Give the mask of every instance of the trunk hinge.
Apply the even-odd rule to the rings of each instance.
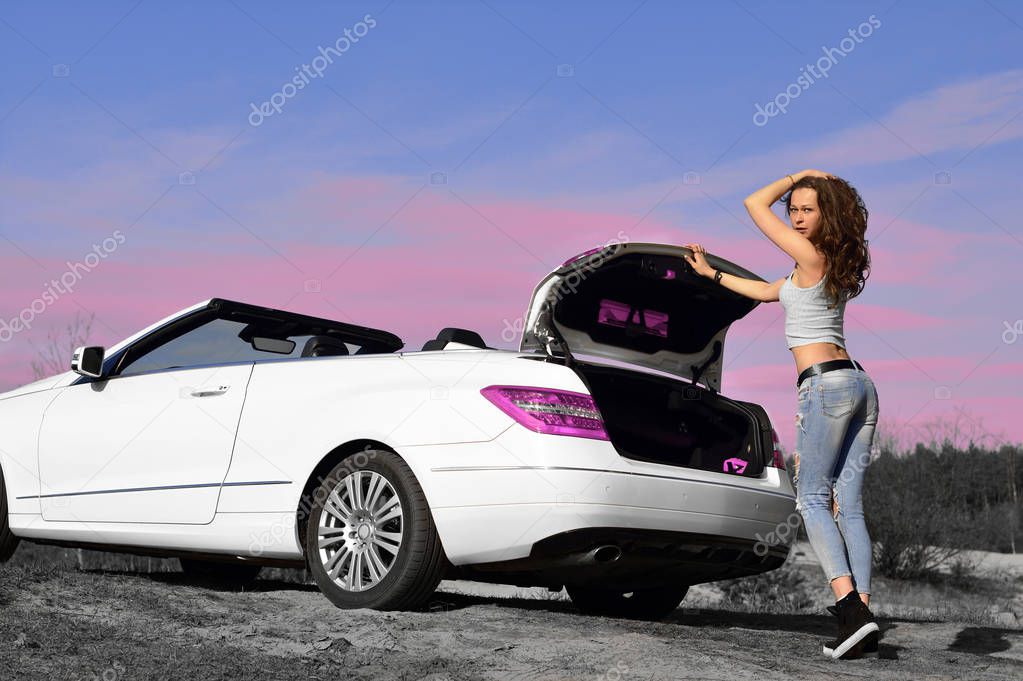
[[[722,353],[722,344],[720,340],[716,340],[713,345],[712,353],[709,359],[700,365],[691,365],[692,379],[694,384],[698,382],[706,369],[720,358]],[[717,394],[718,390],[709,385],[705,384],[708,389]]]
[[[572,356],[567,344],[564,339],[553,324],[551,307],[549,302],[545,302],[538,316],[534,329],[534,337],[542,346],[546,354],[550,357],[560,357],[564,359],[566,367],[570,367],[576,362]]]

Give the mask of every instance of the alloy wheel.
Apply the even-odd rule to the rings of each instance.
[[[390,571],[398,555],[404,532],[404,519],[402,506],[397,491],[383,475],[371,470],[359,470],[350,473],[339,481],[325,501],[318,522],[317,542],[319,558],[328,577],[341,589],[352,592],[364,591],[378,585]]]

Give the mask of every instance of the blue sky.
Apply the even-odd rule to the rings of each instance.
[[[44,284],[117,228],[127,242],[25,332],[0,347],[0,377],[7,386],[26,382],[32,343],[83,311],[95,312],[97,341],[111,343],[175,309],[214,295],[336,316],[393,330],[415,349],[444,325],[465,325],[501,347],[500,331],[523,311],[533,286],[552,266],[625,230],[632,241],[698,242],[772,280],[790,272],[791,262],[758,232],[741,207],[742,197],[783,174],[811,166],[844,176],[860,189],[871,211],[872,279],[846,319],[850,352],[876,373],[892,431],[906,432],[965,410],[983,432],[1018,441],[1022,343],[1003,343],[1001,336],[1023,313],[1011,292],[1020,288],[1020,142],[1023,135],[1023,8],[1010,2],[774,3],[403,1],[292,4],[247,2],[163,3],[0,3],[0,254],[4,275],[3,318],[9,320],[33,300]],[[733,328],[726,353],[725,392],[764,403],[791,444],[794,370],[776,306],[763,305]],[[257,127],[250,124],[249,113],[368,14],[376,25]],[[873,16],[876,27],[763,126],[752,115]],[[444,173],[444,185],[430,184],[431,172]]]

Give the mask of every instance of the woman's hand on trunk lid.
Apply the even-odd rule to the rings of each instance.
[[[715,271],[708,263],[705,257],[705,249],[698,244],[690,243],[684,246],[692,251],[691,255],[683,254],[683,257],[696,273],[705,277],[710,277],[714,275]]]

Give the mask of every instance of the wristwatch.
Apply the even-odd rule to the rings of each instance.
[[[721,270],[716,270],[714,277],[715,282],[720,284],[721,279],[722,275],[723,274]]]

